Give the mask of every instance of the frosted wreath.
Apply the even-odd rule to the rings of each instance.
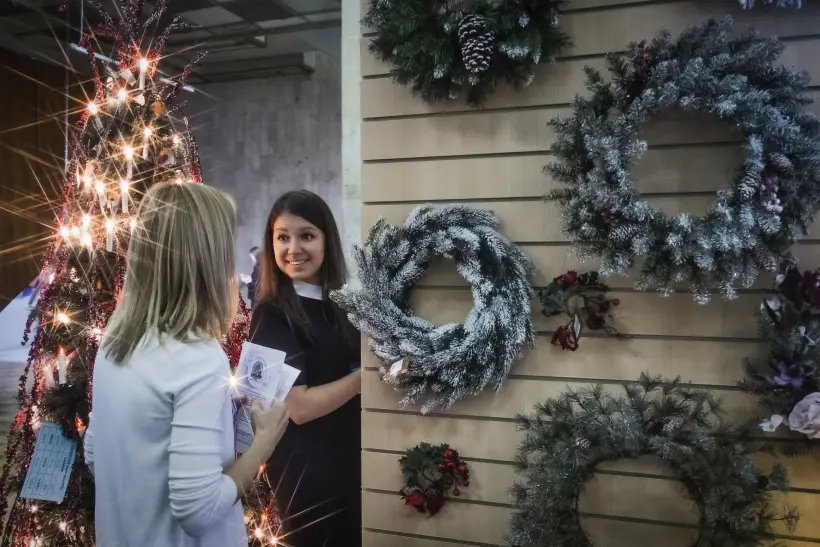
[[[519,417],[519,429],[526,433],[515,459],[516,469],[523,480],[515,485],[512,492],[516,506],[508,539],[511,547],[589,547],[593,545],[584,532],[579,511],[579,499],[587,485],[595,479],[599,465],[617,460],[654,456],[663,464],[665,477],[681,482],[681,492],[696,508],[699,534],[690,547],[758,547],[779,545],[774,524],[780,521],[790,533],[799,519],[793,507],[775,508],[772,492],[788,490],[788,476],[782,464],[776,462],[768,475],[761,473],[754,456],[755,444],[726,422],[718,401],[710,392],[694,390],[676,380],[668,381],[643,375],[638,382],[624,385],[624,394],[618,397],[611,395],[600,385],[576,391],[569,390],[560,396],[539,403],[533,415]]]
[[[352,323],[370,337],[370,349],[383,362],[382,377],[404,393],[402,407],[424,398],[423,413],[448,407],[460,399],[480,393],[489,386],[498,390],[525,347],[533,347],[534,335],[531,315],[533,292],[529,282],[533,264],[520,249],[496,231],[497,220],[491,212],[453,204],[438,208],[426,205],[413,210],[402,227],[391,226],[381,219],[372,228],[365,244],[354,249],[361,287],[346,286],[331,293],[331,298],[347,312]],[[463,323],[436,325],[413,314],[406,300],[409,290],[425,274],[430,258],[440,256],[455,260],[460,275],[471,285],[474,306]]]
[[[655,288],[668,295],[676,283],[687,282],[698,303],[707,303],[710,287],[717,287],[725,299],[735,299],[737,286],[750,288],[761,270],[774,272],[782,261],[791,261],[789,249],[797,238],[806,234],[820,203],[820,121],[803,107],[812,101],[803,95],[810,78],[805,72],[796,73],[775,64],[784,46],[774,39],[760,40],[752,30],[734,40],[730,18],[689,28],[675,42],[665,30],[650,43],[631,44],[627,57],[609,55],[607,62],[614,79],[607,81],[595,70],[586,68],[592,98],[575,100],[573,117],[551,121],[557,135],[553,150],[559,162],[547,167],[553,177],[571,187],[552,191],[547,197],[563,206],[562,228],[573,241],[580,259],[602,256],[601,275],[625,275],[639,262],[640,270],[636,284],[639,289]],[[715,202],[705,214],[668,216],[640,197],[629,169],[648,147],[638,134],[649,120],[673,105],[687,111],[707,112],[734,125],[743,136],[744,164],[718,193]]]
[[[372,0],[362,23],[375,31],[369,50],[382,60],[392,64],[391,74],[398,83],[408,85],[426,101],[440,101],[465,96],[469,104],[479,105],[504,80],[515,88],[526,86],[534,79],[536,65],[553,62],[559,51],[570,42],[559,26],[559,11],[564,0],[376,0]]]

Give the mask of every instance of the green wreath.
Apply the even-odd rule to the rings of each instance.
[[[405,485],[399,492],[406,505],[414,507],[419,513],[428,513],[432,516],[436,515],[442,508],[451,494],[457,497],[461,494],[459,487],[469,487],[470,472],[467,463],[462,460],[457,452],[447,444],[433,445],[426,443],[422,443],[406,451],[399,461]]]
[[[537,406],[535,415],[519,417],[520,427],[526,434],[516,458],[517,471],[526,481],[514,485],[513,492],[517,509],[512,518],[509,541],[512,547],[542,547],[547,537],[549,545],[556,547],[592,547],[582,528],[578,507],[579,499],[587,483],[594,479],[597,466],[603,462],[649,455],[658,457],[674,479],[681,481],[683,494],[695,504],[699,513],[699,535],[692,547],[753,547],[773,542],[773,521],[783,520],[791,531],[798,520],[796,509],[789,508],[777,513],[772,506],[771,492],[787,488],[787,476],[784,467],[777,464],[769,475],[761,475],[752,454],[753,446],[724,422],[718,401],[708,392],[691,390],[675,381],[667,382],[642,375],[638,383],[624,386],[625,396],[615,398],[605,393],[602,386],[568,392]]]
[[[360,286],[349,284],[329,295],[347,313],[353,325],[370,336],[369,348],[382,362],[382,378],[404,392],[400,408],[425,398],[421,413],[447,408],[457,401],[491,387],[499,389],[526,347],[533,347],[534,341],[531,307],[534,293],[529,281],[533,266],[529,258],[515,245],[496,231],[497,220],[491,212],[459,205],[436,207],[425,205],[416,208],[401,227],[389,225],[382,219],[373,226],[365,244],[354,251]],[[463,323],[436,325],[414,314],[406,301],[410,289],[425,273],[431,259],[437,255],[454,260],[461,275],[471,286],[474,306]]]
[[[553,62],[557,53],[570,42],[558,25],[560,0],[372,0],[362,23],[376,31],[369,48],[378,58],[394,65],[391,74],[398,83],[412,86],[413,91],[427,101],[442,101],[464,95],[470,105],[479,105],[495,89],[499,81],[506,81],[515,88],[526,86],[532,81],[537,64]]]
[[[636,286],[642,290],[654,287],[668,295],[677,283],[688,282],[697,302],[707,303],[710,287],[716,286],[726,299],[736,298],[736,286],[751,287],[760,271],[775,271],[781,261],[790,261],[789,248],[798,237],[806,234],[820,203],[820,120],[802,108],[811,101],[803,95],[810,78],[805,72],[796,73],[775,64],[784,46],[774,39],[760,41],[752,30],[736,40],[731,37],[731,18],[712,20],[684,31],[675,42],[665,30],[650,43],[631,44],[627,57],[608,56],[608,67],[614,78],[608,82],[595,70],[586,68],[592,98],[575,100],[573,117],[551,121],[556,133],[554,152],[559,161],[547,167],[551,175],[571,187],[554,191],[547,196],[563,206],[562,228],[572,238],[580,259],[602,256],[601,275],[625,275],[639,262],[641,267]],[[736,126],[742,134],[745,159],[735,178],[719,191],[712,207],[703,215],[680,214],[671,218],[640,197],[629,169],[648,147],[638,136],[645,123],[672,105],[688,111],[707,112]]]

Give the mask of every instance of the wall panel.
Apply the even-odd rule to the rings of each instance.
[[[511,462],[522,438],[513,418],[545,398],[597,381],[616,394],[642,372],[680,378],[719,395],[729,416],[745,419],[754,412],[755,400],[737,389],[744,358],[763,358],[767,348],[758,341],[757,315],[763,291],[771,286],[771,275],[764,275],[732,303],[716,297],[708,306],[697,306],[685,291],[664,299],[655,294],[633,291],[634,276],[607,280],[621,303],[616,314],[617,328],[636,337],[629,341],[586,336],[577,352],[563,352],[549,343],[552,330],[564,319],[546,320],[532,303],[538,341],[536,349],[526,353],[502,388],[458,403],[446,411],[421,416],[417,406],[398,409],[399,394],[379,381],[379,361],[365,350],[363,357],[363,483],[364,545],[368,547],[448,547],[454,545],[503,546],[512,508],[509,491],[516,478]],[[389,68],[367,52],[367,29],[362,29],[362,235],[381,217],[398,224],[420,203],[462,203],[495,211],[503,234],[521,245],[537,266],[533,284],[540,287],[568,269],[588,270],[597,266],[596,259],[582,265],[571,253],[570,242],[561,231],[559,210],[541,198],[559,185],[541,171],[551,160],[553,133],[546,123],[556,115],[565,115],[575,95],[585,93],[583,66],[603,67],[605,53],[624,51],[630,42],[653,36],[661,26],[676,32],[708,17],[732,14],[739,29],[754,24],[764,35],[777,34],[786,40],[782,63],[806,69],[814,80],[810,95],[820,99],[819,6],[809,3],[797,14],[766,6],[743,12],[734,0],[568,0],[563,21],[575,42],[555,64],[541,67],[532,85],[518,93],[501,90],[477,110],[456,101],[427,105],[388,77]],[[581,500],[584,528],[596,547],[633,547],[637,545],[688,546],[696,536],[696,513],[668,472],[655,458],[603,463]],[[632,170],[638,188],[666,214],[703,212],[737,169],[742,153],[738,134],[729,126],[706,116],[672,110],[649,124],[643,134],[650,147]],[[421,441],[451,443],[468,459],[473,470],[471,485],[436,518],[426,518],[403,506],[396,493],[401,484],[398,459],[403,451]],[[472,305],[470,292],[452,264],[436,259],[410,298],[415,313],[438,323],[461,321]],[[788,547],[807,547],[820,543],[820,524],[809,516],[820,510],[820,460],[812,456],[788,460],[792,489],[783,500],[797,506],[805,518],[792,534],[778,527]],[[807,268],[820,263],[820,231],[813,227],[811,236],[795,247],[795,255]],[[773,465],[772,457],[762,454],[757,457],[764,470]]]

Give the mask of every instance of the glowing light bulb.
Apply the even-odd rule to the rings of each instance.
[[[75,239],[80,237],[80,231],[78,227],[73,225],[70,229],[70,235],[75,238]]]
[[[105,193],[105,186],[103,182],[98,180],[95,184],[96,193],[101,194]]]
[[[32,513],[36,513],[39,509],[40,508],[36,505],[32,505],[30,508],[30,510]]]
[[[177,145],[181,144],[181,138],[179,135],[175,134],[172,137],[172,142],[175,146],[179,146]]]
[[[70,319],[66,313],[64,312],[59,312],[56,314],[56,318],[57,322],[64,324],[68,324],[70,323]]]
[[[92,245],[92,240],[91,236],[88,232],[84,232],[81,237],[81,244],[87,247],[91,247]]]
[[[64,532],[66,531],[68,526],[66,522],[60,522],[59,525],[58,524],[60,530]]]
[[[123,149],[123,153],[124,157],[128,160],[132,160],[134,155],[134,151],[133,147],[129,145],[125,145]]]
[[[234,375],[230,375],[229,378],[229,383],[230,387],[236,387],[238,383],[238,380]]]
[[[90,215],[86,214],[84,214],[82,218],[82,226],[84,229],[88,229],[90,227],[91,223],[91,219]]]
[[[176,184],[178,185],[182,185],[184,182],[183,178],[180,176],[178,176],[175,181]]]
[[[279,539],[275,536],[274,535],[271,539],[271,545],[278,545],[279,541]]]
[[[144,71],[148,69],[149,67],[149,61],[147,58],[143,57],[144,58],[140,58],[138,66],[139,66],[139,69]]]
[[[147,137],[151,137],[153,133],[153,129],[150,127],[146,127],[144,130],[144,136]]]
[[[128,96],[127,90],[124,88],[120,88],[117,93],[117,98],[120,102],[124,102],[127,100]]]
[[[60,229],[60,234],[63,239],[67,239],[69,238],[71,234],[69,228],[63,225]]]
[[[137,223],[136,219],[132,218],[129,221],[129,226],[132,231],[135,229]]]
[[[254,534],[256,537],[256,538],[260,539],[264,537],[264,533],[262,529],[258,528],[257,527]]]
[[[52,274],[49,274],[48,281],[49,284],[53,282],[55,278],[55,274],[54,273],[50,273]]]
[[[99,111],[99,107],[94,101],[88,103],[88,110],[91,115],[97,115]]]

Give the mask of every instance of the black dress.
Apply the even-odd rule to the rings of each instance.
[[[359,547],[361,543],[361,448],[360,396],[356,396],[334,412],[302,425],[291,422],[267,465],[266,474],[274,491],[278,511],[283,521],[284,543],[294,547]],[[294,284],[312,328],[312,341],[292,331],[283,313],[271,303],[259,303],[253,312],[250,333],[250,342],[286,352],[286,363],[302,371],[294,385],[319,386],[341,379],[360,366],[360,338],[351,334],[352,328],[348,323],[341,330],[333,325],[325,307],[333,304],[322,301],[317,287]]]

